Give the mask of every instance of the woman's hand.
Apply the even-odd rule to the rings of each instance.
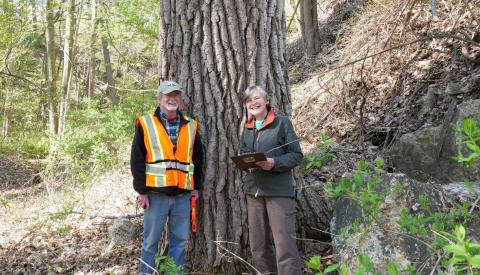
[[[269,171],[272,170],[275,164],[275,162],[273,158],[267,158],[266,161],[262,161],[256,162],[256,165],[260,167],[263,170]]]

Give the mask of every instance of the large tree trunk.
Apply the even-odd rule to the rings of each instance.
[[[185,89],[186,112],[191,114],[199,121],[200,131],[206,150],[206,162],[203,191],[200,202],[199,232],[193,235],[187,251],[187,262],[192,264],[192,270],[218,272],[225,274],[239,274],[249,268],[235,256],[247,259],[249,254],[247,249],[248,237],[246,221],[246,206],[241,172],[235,168],[229,157],[236,155],[239,147],[239,134],[243,126],[242,121],[246,117],[241,101],[242,95],[247,86],[256,84],[265,87],[277,112],[289,115],[291,110],[291,103],[284,57],[285,45],[285,31],[284,2],[275,0],[262,1],[218,0],[171,0],[161,1],[159,49],[159,72],[161,80],[174,79],[181,83]]]
[[[310,55],[317,53],[320,48],[320,35],[318,25],[317,4],[317,0],[300,0],[300,24],[303,42],[304,42],[304,48],[305,54]]]
[[[72,69],[74,57],[73,53],[74,41],[75,19],[74,15],[75,13],[75,0],[69,0],[69,9],[67,13],[65,28],[64,55],[63,61],[62,88],[62,94],[60,108],[59,129],[59,133],[62,134],[64,133],[65,124],[69,93],[70,85],[71,81]]]
[[[56,82],[57,78],[56,69],[56,60],[55,37],[54,23],[52,1],[48,0],[46,2],[46,19],[47,23],[46,36],[46,54],[47,64],[46,79],[48,92],[49,102],[48,104],[49,108],[49,128],[50,132],[57,134],[58,132],[58,103]]]
[[[302,255],[306,256],[307,259],[313,255],[325,255],[326,251],[330,248],[331,235],[330,234],[330,224],[333,212],[334,200],[327,197],[324,191],[324,183],[327,179],[322,179],[311,172],[307,172],[301,179],[297,179],[296,195],[297,201],[297,234],[301,241],[297,242]]]
[[[120,100],[117,89],[116,90],[113,74],[112,66],[110,58],[110,53],[108,47],[108,41],[106,37],[102,37],[102,46],[104,59],[106,74],[108,87],[107,88],[108,93],[113,105],[118,105],[118,104]]]
[[[97,10],[96,8],[97,4],[97,0],[91,0],[91,20],[90,39],[89,52],[88,75],[88,97],[93,98],[95,95],[95,77],[96,59],[95,55],[96,51],[95,50],[96,34],[97,18],[96,14]]]

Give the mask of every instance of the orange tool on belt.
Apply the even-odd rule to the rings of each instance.
[[[196,219],[196,204],[197,198],[195,196],[191,196],[190,200],[191,206],[191,228],[192,232],[196,232],[197,228]]]

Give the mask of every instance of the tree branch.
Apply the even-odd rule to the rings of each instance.
[[[9,73],[1,72],[0,70],[0,75],[3,75],[11,77],[22,80],[28,82],[28,83],[33,85],[34,83],[30,80],[26,78],[19,76]]]

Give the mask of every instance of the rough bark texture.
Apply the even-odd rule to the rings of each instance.
[[[317,4],[317,0],[301,0],[300,5],[300,24],[301,28],[302,38],[304,42],[304,50],[307,55],[312,55],[318,52],[320,48],[320,35],[318,25]]]
[[[327,197],[324,191],[325,182],[312,172],[308,172],[303,178],[296,179],[297,185],[296,189],[297,205],[297,236],[301,241],[297,242],[301,255],[308,260],[311,255],[325,255],[326,250],[330,247],[329,243],[331,239],[330,233],[330,223],[333,212],[334,200]]]
[[[271,0],[267,1],[199,0],[190,1],[182,0],[161,1],[159,51],[159,72],[161,80],[174,79],[183,85],[185,89],[184,99],[187,113],[191,114],[199,121],[201,134],[206,148],[206,162],[204,182],[205,187],[200,199],[199,232],[193,235],[187,251],[187,262],[192,264],[190,270],[217,272],[224,274],[239,274],[247,268],[236,256],[247,259],[249,254],[247,249],[248,237],[246,225],[246,207],[241,172],[235,169],[229,157],[236,154],[239,147],[239,134],[243,126],[242,121],[246,116],[240,100],[246,86],[255,84],[265,87],[267,92],[271,97],[271,103],[281,113],[290,115],[291,105],[284,57],[285,45],[284,1]],[[225,251],[222,246],[235,254]]]
[[[54,20],[53,13],[52,2],[48,0],[46,2],[46,19],[47,23],[46,36],[46,55],[47,63],[46,78],[47,86],[49,93],[49,128],[50,132],[54,133],[58,133],[58,101],[57,96],[56,77],[56,61],[55,38]]]

